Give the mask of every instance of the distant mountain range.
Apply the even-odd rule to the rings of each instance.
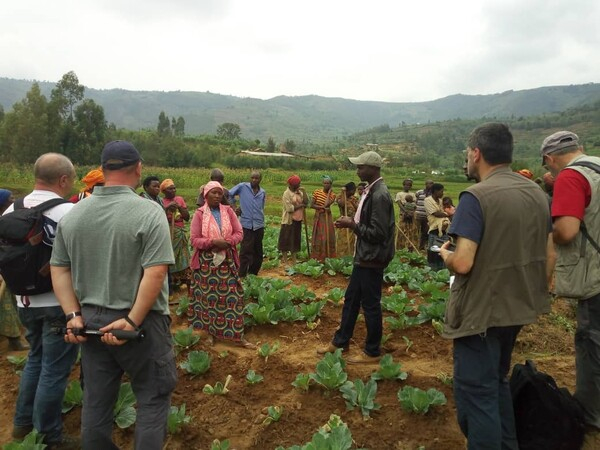
[[[590,83],[583,85],[555,86],[485,95],[466,95],[458,94],[427,102],[399,103],[367,101],[323,97],[311,95],[294,97],[280,96],[267,100],[245,98],[202,92],[129,91],[120,89],[102,90],[86,88],[85,97],[92,99],[103,107],[107,121],[121,128],[136,130],[143,129],[156,129],[159,113],[163,111],[170,117],[184,117],[186,134],[202,134],[215,133],[218,125],[227,122],[237,123],[241,128],[243,137],[247,139],[260,139],[262,143],[272,136],[278,143],[290,138],[298,142],[323,142],[349,135],[376,126],[385,124],[396,127],[403,122],[407,124],[425,123],[452,119],[501,118],[528,116],[562,111],[600,100],[600,83]],[[23,100],[33,81],[0,78],[0,103],[8,113],[14,103]],[[56,83],[39,82],[41,90],[48,98]]]

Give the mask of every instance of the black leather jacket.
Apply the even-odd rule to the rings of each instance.
[[[395,217],[393,203],[387,187],[381,179],[373,185],[364,201],[361,212],[360,221],[354,230],[357,237],[356,251],[354,258],[354,264],[363,267],[370,267],[385,268],[392,259],[395,252],[394,238],[395,234]]]

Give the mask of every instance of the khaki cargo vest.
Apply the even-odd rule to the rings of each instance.
[[[586,299],[600,293],[600,255],[584,237],[580,231],[568,245],[556,245],[557,255],[555,293],[563,297],[579,299]],[[589,181],[591,188],[591,200],[589,206],[585,209],[584,222],[590,236],[600,245],[600,174],[589,168],[573,165],[578,162],[587,161],[600,165],[600,158],[583,155],[570,162],[567,168],[581,173]]]
[[[544,192],[534,183],[504,166],[496,169],[482,182],[472,186],[466,190],[478,199],[482,210],[484,223],[483,237],[478,246],[472,269],[467,275],[456,274],[446,309],[445,324],[443,336],[451,339],[482,333],[491,327],[522,325],[534,322],[540,314],[548,312],[550,307],[546,274],[546,250],[550,221],[548,203]]]

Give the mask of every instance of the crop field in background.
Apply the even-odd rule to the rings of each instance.
[[[191,212],[194,209],[199,187],[209,180],[210,169],[172,168],[167,168],[144,166],[142,176],[156,175],[162,180],[166,178],[173,179],[177,187],[177,194],[183,196]],[[262,172],[262,180],[261,185],[267,193],[267,203],[265,211],[267,215],[281,215],[281,197],[287,186],[287,178],[293,173],[277,169],[266,169]],[[18,166],[3,164],[0,168],[0,188],[12,189],[17,195],[24,195],[31,190],[34,182],[32,166]],[[302,186],[309,195],[316,189],[322,187],[322,176],[326,174],[334,178],[333,189],[335,193],[339,193],[342,186],[351,181],[356,183],[360,182],[354,170],[339,170],[334,172],[320,172],[300,171],[296,173],[302,178]],[[456,205],[459,193],[470,184],[466,182],[444,181],[443,176],[427,175],[420,173],[410,177],[414,180],[413,190],[423,189],[425,179],[432,179],[437,182],[441,182],[445,187],[445,195],[452,197]],[[382,174],[393,198],[402,188],[402,182],[406,177],[397,173],[393,168],[384,168]],[[224,169],[225,179],[224,186],[230,188],[238,183],[250,180],[250,170],[242,169]],[[76,167],[79,179],[94,167]],[[74,192],[84,187],[83,186],[79,181],[74,188]],[[309,213],[309,221],[312,221],[312,213]]]

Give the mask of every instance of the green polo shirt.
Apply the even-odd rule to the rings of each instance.
[[[174,264],[174,258],[168,225],[164,212],[158,204],[141,197],[127,186],[95,187],[91,196],[77,203],[59,224],[52,254],[51,265],[71,268],[74,290],[81,304],[101,306],[111,309],[130,309],[135,301],[144,269],[152,266]],[[167,277],[152,310],[169,315]]]

